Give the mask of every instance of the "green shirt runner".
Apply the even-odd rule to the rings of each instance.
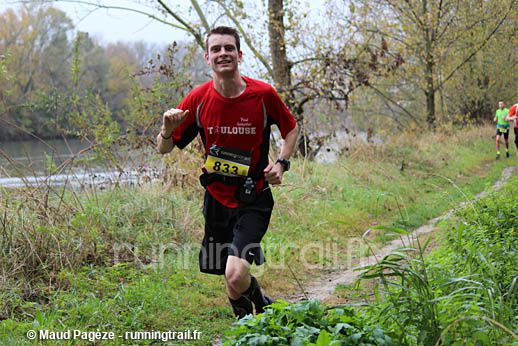
[[[497,119],[497,128],[509,128],[509,124],[508,123],[505,119],[506,118],[509,111],[508,108],[503,108],[505,109],[497,109],[496,112],[495,116]]]

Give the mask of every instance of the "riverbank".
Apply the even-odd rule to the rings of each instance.
[[[28,344],[24,334],[30,329],[64,330],[69,329],[114,331],[118,333],[143,330],[197,330],[202,332],[200,341],[189,341],[190,345],[204,345],[232,323],[233,317],[227,303],[221,278],[199,274],[197,266],[197,250],[204,229],[200,209],[203,190],[193,183],[196,179],[178,167],[174,167],[176,180],[155,184],[78,193],[57,188],[12,193],[5,189],[0,189],[3,206],[0,265],[3,287],[0,293],[0,339],[13,344]],[[386,144],[359,144],[350,150],[348,156],[330,165],[294,159],[293,168],[285,177],[285,185],[273,189],[276,201],[271,227],[264,240],[267,264],[255,271],[267,291],[275,297],[300,293],[299,283],[303,286],[325,271],[348,267],[352,258],[366,254],[369,250],[358,242],[358,237],[368,228],[377,225],[392,225],[411,230],[493,184],[506,166],[516,165],[516,158],[494,161],[493,126],[442,134],[408,135],[390,139]],[[379,233],[377,241],[383,242],[388,237]],[[192,166],[198,158],[181,162]],[[176,153],[166,161],[189,153]]]

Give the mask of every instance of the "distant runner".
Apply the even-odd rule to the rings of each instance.
[[[500,159],[500,139],[502,135],[504,138],[506,149],[506,157],[509,158],[509,132],[510,126],[507,120],[509,109],[505,108],[505,104],[502,100],[498,104],[498,108],[495,115],[494,121],[497,121],[496,128],[496,148],[497,152],[496,155],[496,159]]]
[[[506,118],[507,121],[510,121],[514,123],[514,141],[516,148],[516,155],[518,159],[518,103],[517,103],[512,106],[511,107],[508,112],[508,116]]]

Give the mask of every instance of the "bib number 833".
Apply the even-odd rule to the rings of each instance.
[[[219,161],[215,161],[213,166],[213,170],[214,172],[218,172],[236,175],[238,175],[239,169],[237,166],[228,164],[229,163],[222,163]]]

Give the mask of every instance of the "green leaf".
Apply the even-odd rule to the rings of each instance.
[[[318,337],[316,344],[316,346],[328,346],[330,342],[330,337],[329,333],[326,330],[322,330]]]
[[[372,228],[376,230],[382,230],[387,232],[391,232],[396,234],[407,235],[411,232],[402,228],[387,226],[376,226]]]

